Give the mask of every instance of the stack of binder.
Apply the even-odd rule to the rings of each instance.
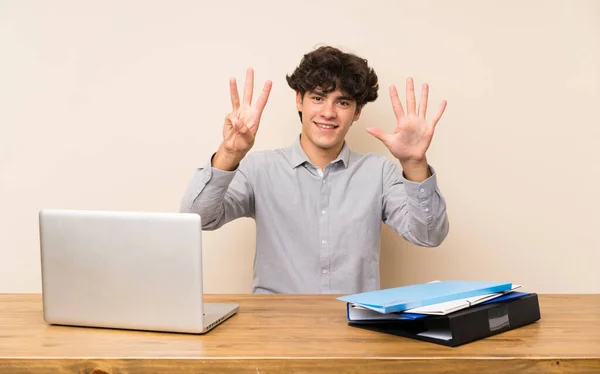
[[[379,332],[421,340],[453,347],[461,345],[532,323],[540,319],[540,312],[537,294],[515,291],[522,286],[504,282],[451,281],[433,282],[381,290],[339,297],[338,299],[346,302],[348,322],[352,326]]]

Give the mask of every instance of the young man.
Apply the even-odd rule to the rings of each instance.
[[[287,77],[288,84],[296,91],[296,105],[302,124],[301,135],[290,148],[250,153],[271,88],[271,82],[267,81],[256,103],[252,106],[253,86],[253,70],[247,70],[243,99],[240,103],[235,79],[230,80],[232,112],[226,116],[223,131],[223,142],[206,166],[197,170],[182,200],[181,211],[198,213],[202,218],[203,230],[213,230],[239,217],[255,218],[257,231],[253,286],[254,293],[332,293],[349,294],[379,289],[380,230],[382,221],[393,228],[408,241],[420,246],[438,246],[448,234],[448,222],[444,200],[437,187],[435,172],[428,165],[425,153],[430,144],[436,124],[442,115],[446,105],[445,100],[433,118],[426,119],[428,86],[423,84],[420,103],[417,110],[413,81],[409,78],[406,84],[407,107],[405,112],[394,86],[390,87],[390,95],[397,122],[395,133],[389,135],[376,128],[367,128],[368,132],[383,142],[403,168],[383,156],[372,154],[363,155],[351,151],[344,139],[353,122],[358,120],[365,104],[377,99],[378,77],[363,58],[329,47],[321,47],[305,55],[292,75]]]

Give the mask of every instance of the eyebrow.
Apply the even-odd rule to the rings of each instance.
[[[340,100],[355,101],[355,99],[349,96],[345,95],[341,95],[336,97],[336,100]],[[309,93],[322,97],[326,97],[328,95],[323,92],[318,90],[313,90]]]

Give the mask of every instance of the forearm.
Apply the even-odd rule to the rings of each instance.
[[[406,224],[403,230],[403,235],[406,239],[414,244],[421,246],[432,247],[439,246],[447,236],[449,231],[449,223],[447,215],[445,202],[439,191],[435,190],[429,197],[419,196],[421,197],[407,197],[407,205]],[[418,192],[423,195],[426,193]]]
[[[434,170],[428,166],[427,172],[430,176],[421,182],[414,182],[403,176],[400,169],[388,164],[384,179],[384,203],[383,212],[384,222],[391,227],[407,240],[417,245],[431,247],[440,245],[447,235],[449,230],[448,218],[446,212],[446,203],[437,186],[437,177]]]
[[[227,190],[227,186],[221,186],[211,183],[211,171],[207,169],[198,169],[189,184],[187,189],[181,202],[180,211],[186,213],[195,213],[201,215],[202,229],[215,229],[223,225],[226,222],[222,222],[224,214],[224,197]]]
[[[213,168],[208,163],[205,167],[197,170],[189,184],[181,203],[180,212],[200,214],[203,229],[210,230],[216,229],[230,221],[242,216],[248,216],[252,214],[252,193],[244,174],[240,171],[228,172]]]

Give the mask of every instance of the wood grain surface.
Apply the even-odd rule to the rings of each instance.
[[[43,319],[41,294],[0,294],[0,374],[25,373],[220,373],[334,373],[347,372],[408,373],[448,372],[479,373],[561,373],[565,372],[600,373],[600,295],[540,295],[541,320],[533,324],[455,348],[355,328],[347,325],[344,303],[335,299],[335,295],[206,295],[206,301],[240,304],[240,312],[205,335],[148,332],[46,325]]]

